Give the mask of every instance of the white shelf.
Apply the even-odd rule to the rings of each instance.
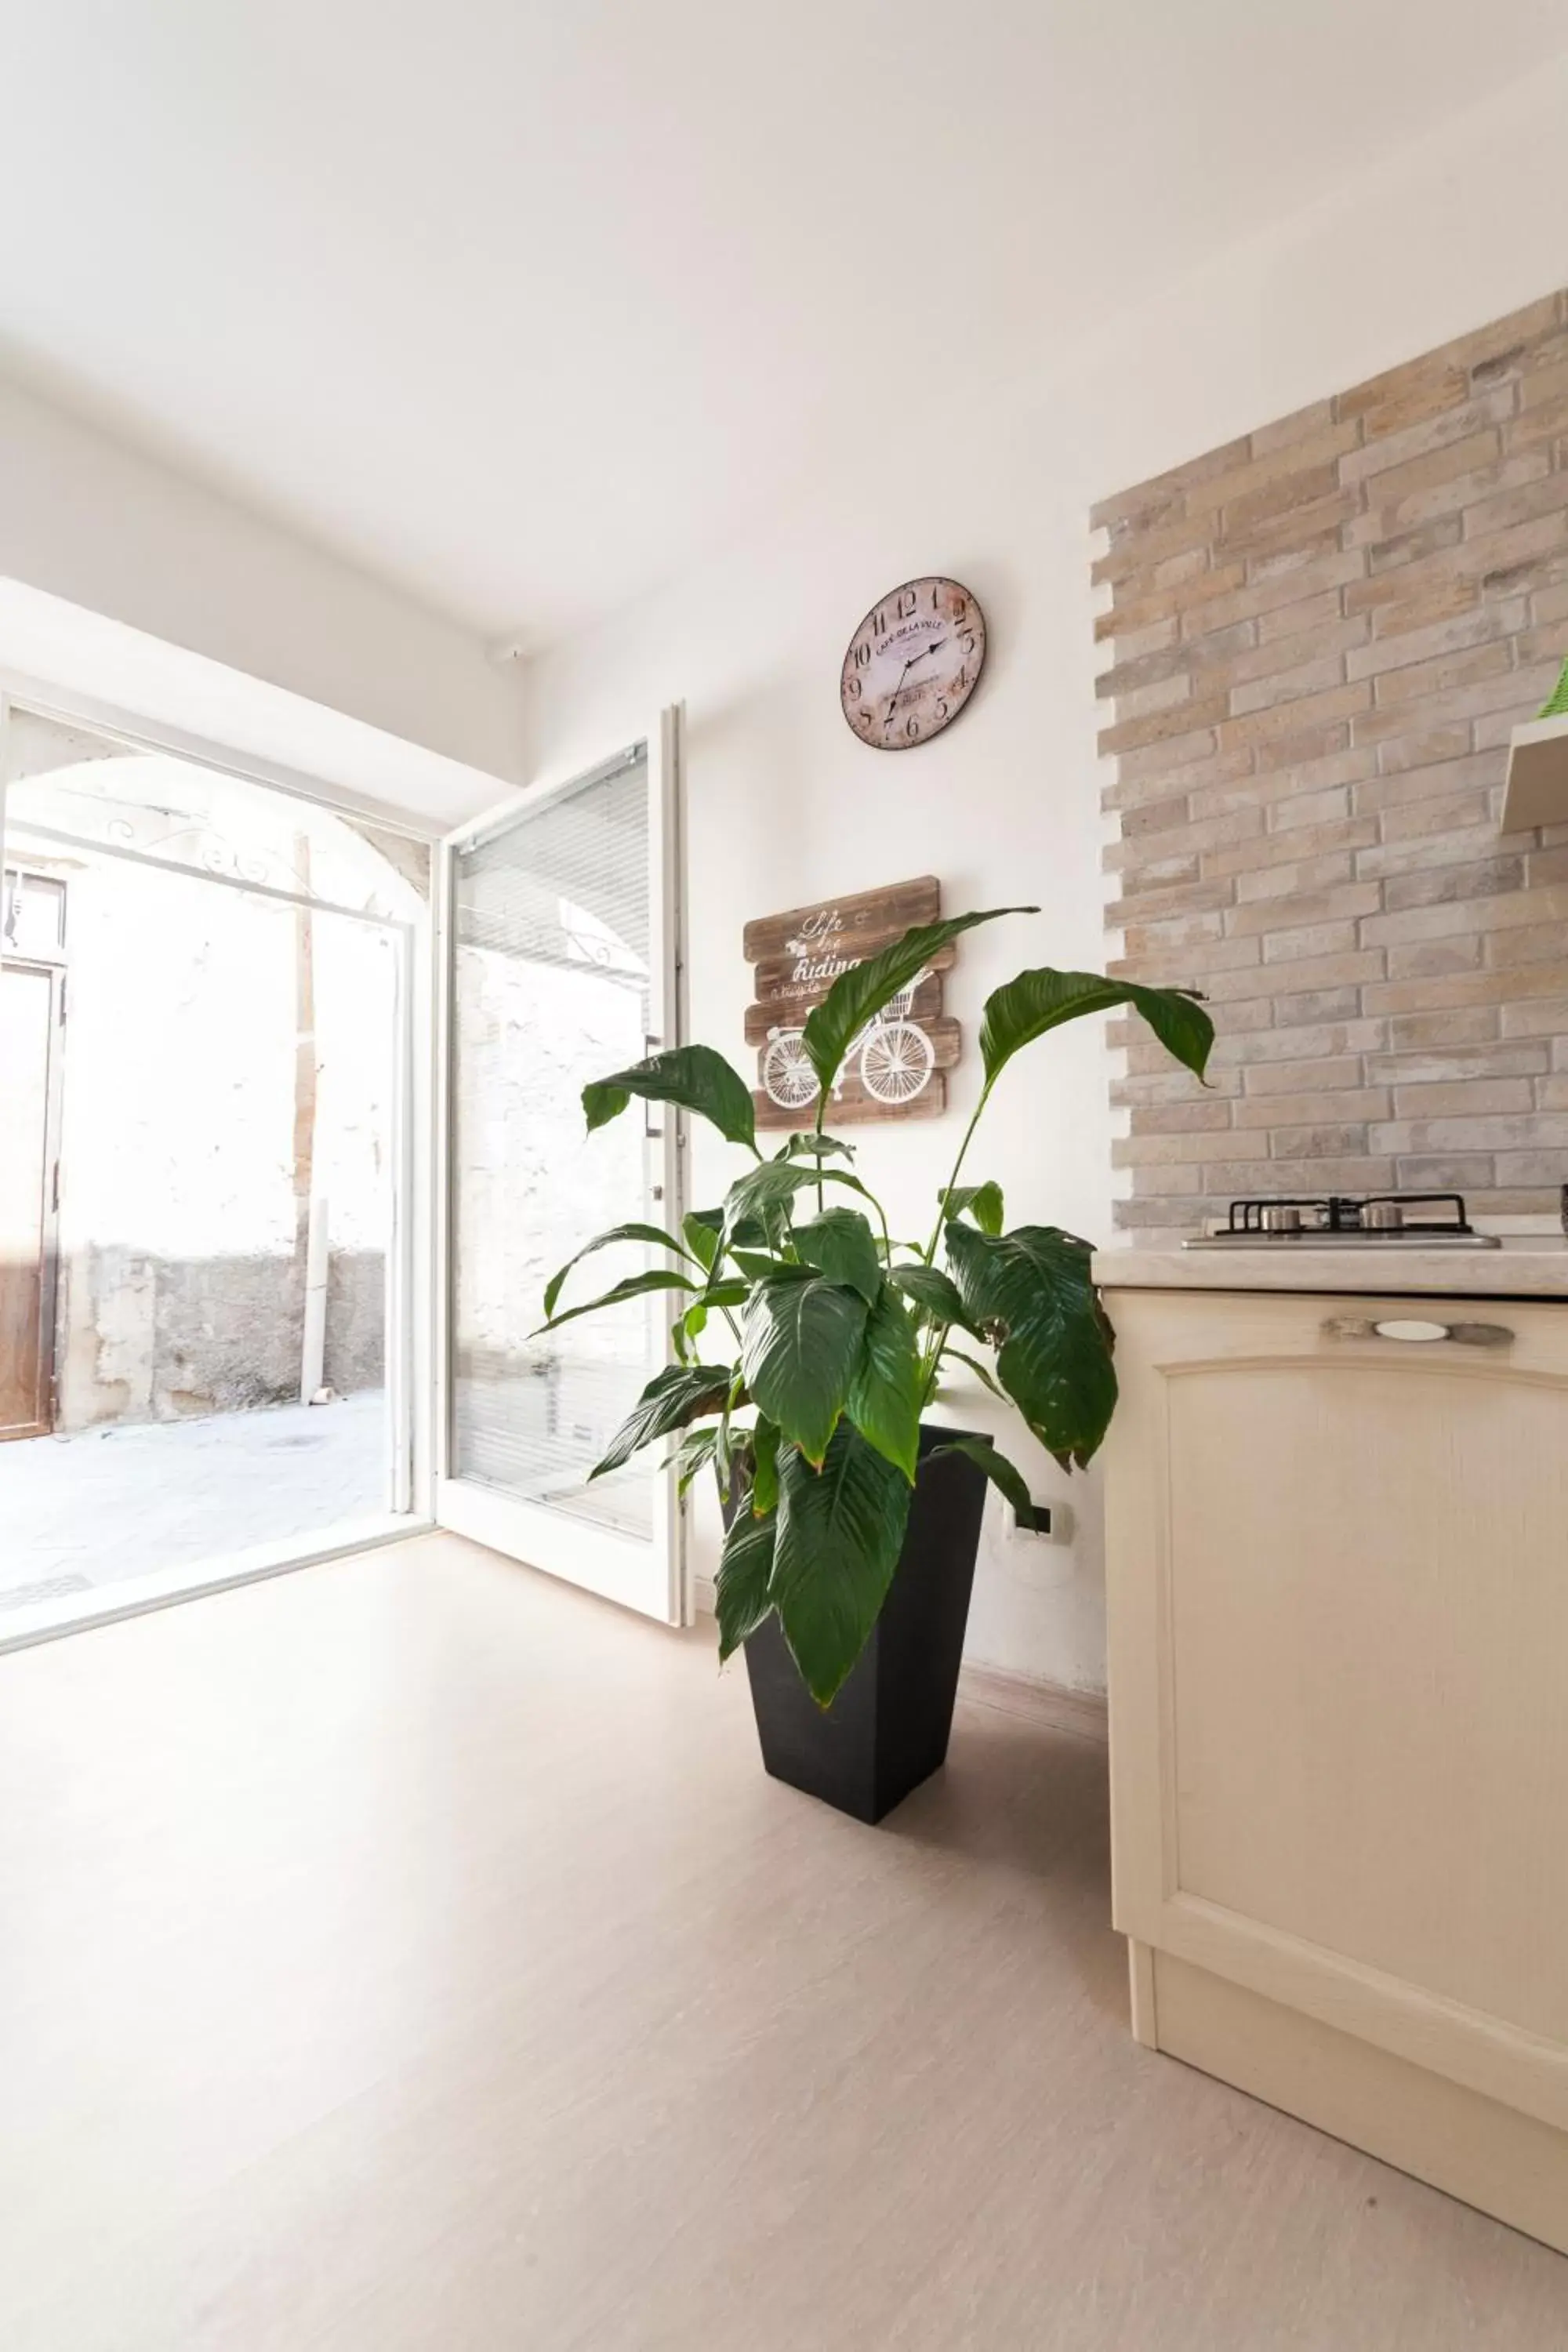
[[[1521,724],[1512,730],[1500,830],[1506,835],[1568,823],[1568,716],[1558,716]]]

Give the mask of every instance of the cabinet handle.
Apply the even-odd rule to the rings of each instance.
[[[1447,1343],[1482,1349],[1504,1348],[1512,1345],[1516,1336],[1510,1328],[1493,1323],[1463,1321],[1447,1322],[1414,1318],[1381,1318],[1338,1317],[1326,1319],[1321,1328],[1323,1338],[1338,1340],[1383,1340],[1411,1344]]]

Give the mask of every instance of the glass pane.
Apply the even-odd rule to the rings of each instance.
[[[655,1472],[647,1457],[588,1487],[585,1476],[663,1357],[670,1295],[659,1292],[533,1339],[549,1276],[594,1234],[632,1220],[661,1221],[649,1192],[654,1163],[639,1107],[586,1138],[580,1094],[584,1082],[642,1057],[651,1024],[648,774],[645,748],[615,767],[455,857],[453,978],[452,1475],[652,1539]],[[592,1297],[651,1262],[646,1248],[619,1244],[586,1262],[563,1302]]]
[[[7,839],[14,851],[44,853],[61,841],[99,845],[229,880],[300,894],[315,902],[393,919],[411,920],[429,896],[429,845],[394,835],[293,795],[16,708],[8,722]]]
[[[0,1423],[29,1433],[0,1446],[0,1611],[75,1602],[90,1589],[194,1570],[216,1573],[227,1556],[383,1517],[391,1507],[393,1468],[385,1400],[388,1274],[395,1232],[400,984],[397,937],[383,926],[316,907],[292,906],[82,845],[54,850],[61,870],[44,895],[65,948],[68,1013],[46,1065],[51,971],[39,964],[0,963],[0,1257],[20,1262],[25,1278],[0,1284],[0,1343],[12,1328],[13,1390],[29,1386],[46,1399],[45,1412],[21,1412],[0,1377]],[[302,1401],[311,1223],[325,1279],[324,1351],[310,1404]],[[37,1202],[58,1207],[44,1269],[58,1274],[39,1313]],[[19,1195],[34,1205],[19,1247],[7,1246]]]

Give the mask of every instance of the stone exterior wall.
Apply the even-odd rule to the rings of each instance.
[[[1482,1214],[1551,1212],[1568,1172],[1568,825],[1505,838],[1497,830],[1510,729],[1536,712],[1568,651],[1568,296],[1562,293],[1102,502],[1092,518],[1108,536],[1093,573],[1112,599],[1096,626],[1113,656],[1099,685],[1115,710],[1099,742],[1117,765],[1103,798],[1118,826],[1106,855],[1120,888],[1106,922],[1123,935],[1120,975],[1203,989],[1219,1031],[1209,1093],[1123,1025],[1127,1071],[1112,1086],[1131,1129],[1112,1148],[1132,1187],[1116,1212],[1125,1226],[1192,1226],[1238,1193],[1461,1188]]]
[[[166,1258],[122,1245],[87,1246],[64,1262],[57,1321],[57,1427],[63,1432],[111,1423],[170,1420],[247,1410],[299,1399],[304,1328],[304,1262],[301,1254],[260,1254],[191,1259]],[[385,1261],[382,1252],[331,1251],[329,1259],[324,1380],[342,1395],[382,1385],[384,1380]]]

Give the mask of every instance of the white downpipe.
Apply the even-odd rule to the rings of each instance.
[[[310,1197],[308,1225],[300,1390],[301,1403],[310,1404],[323,1389],[329,1265],[329,1225],[327,1196],[315,1191]]]

